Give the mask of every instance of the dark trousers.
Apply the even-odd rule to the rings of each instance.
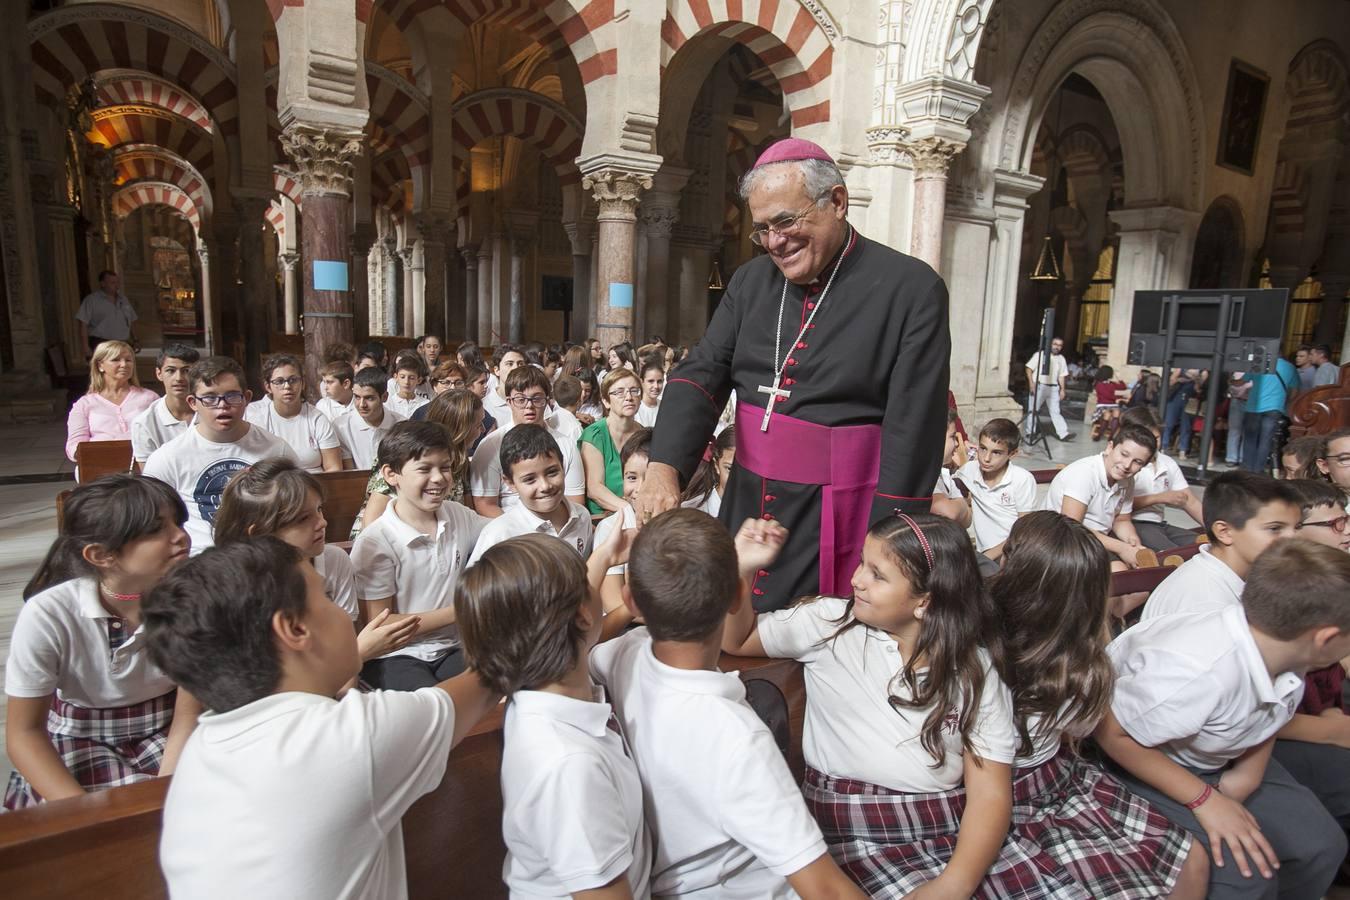
[[[1343,829],[1350,829],[1350,749],[1332,745],[1290,740],[1276,740],[1273,755],[1297,781],[1313,792],[1327,810],[1340,824]]]
[[[463,652],[457,647],[440,659],[428,662],[411,656],[391,656],[371,660],[364,665],[361,675],[362,680],[376,689],[402,691],[411,691],[433,686],[464,671],[466,667]]]
[[[1165,522],[1159,523],[1135,520],[1133,524],[1143,546],[1160,553],[1164,551],[1194,545],[1199,535],[1183,528]]]
[[[1191,416],[1184,411],[1194,390],[1178,390],[1169,396],[1165,412],[1164,426],[1160,450],[1165,451],[1170,446],[1173,435],[1177,435],[1177,442],[1180,452],[1187,452],[1190,444]]]
[[[1223,845],[1223,867],[1211,866],[1208,899],[1219,900],[1317,900],[1328,890],[1347,851],[1347,840],[1341,828],[1309,789],[1300,784],[1277,759],[1271,758],[1260,786],[1248,798],[1243,806],[1254,816],[1281,864],[1274,877],[1267,880],[1251,865],[1252,877],[1243,878],[1227,845]],[[1132,790],[1147,800],[1174,824],[1190,832],[1201,847],[1209,848],[1207,833],[1191,811],[1150,786],[1116,770]],[[1213,786],[1218,783],[1221,772],[1192,772]]]
[[[1255,413],[1248,411],[1243,418],[1242,469],[1259,473],[1268,473],[1275,435],[1282,415],[1281,411],[1270,411]]]

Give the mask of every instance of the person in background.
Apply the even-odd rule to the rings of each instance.
[[[1336,385],[1340,378],[1340,369],[1331,359],[1331,347],[1325,343],[1314,346],[1310,354],[1310,363],[1316,367],[1313,380],[1314,386]]]
[[[1317,366],[1311,362],[1312,347],[1308,344],[1303,344],[1296,350],[1292,364],[1296,367],[1299,379],[1299,390],[1304,391],[1312,389],[1315,380]]]
[[[1027,361],[1024,370],[1029,392],[1028,409],[1037,411],[1046,405],[1058,440],[1067,441],[1074,437],[1060,411],[1060,404],[1066,397],[1067,364],[1063,355],[1063,338],[1056,337],[1051,341],[1049,362],[1044,373],[1039,349]],[[1034,436],[1028,433],[1028,439]]]
[[[1289,399],[1299,390],[1300,376],[1288,360],[1278,358],[1275,373],[1261,374],[1246,373],[1243,380],[1253,383],[1244,416],[1242,469],[1253,472],[1269,471],[1277,428],[1286,411]]]
[[[437,364],[431,372],[429,379],[432,392],[432,399],[451,390],[463,389],[467,387],[467,374],[462,366],[450,359]],[[428,411],[429,404],[422,406],[415,410],[410,418],[415,421],[420,421],[426,418]]]
[[[417,351],[421,356],[429,372],[434,370],[439,364],[443,346],[440,337],[430,334],[426,334],[419,337],[416,346]]]
[[[1239,466],[1242,456],[1244,419],[1247,402],[1252,386],[1250,382],[1245,382],[1240,373],[1231,373],[1227,389],[1229,401],[1227,438],[1225,445],[1225,462],[1231,466]]]
[[[1322,475],[1316,463],[1318,459],[1324,456],[1326,448],[1326,437],[1322,435],[1304,435],[1287,442],[1281,450],[1281,477],[1286,480],[1301,479],[1321,479]]]
[[[120,340],[107,340],[97,345],[90,360],[90,390],[73,405],[68,416],[66,450],[67,457],[74,462],[77,444],[89,441],[130,440],[132,422],[158,400],[154,392],[140,387],[136,371],[134,351],[130,345]]]
[[[263,381],[268,397],[249,406],[244,413],[245,420],[283,439],[291,448],[300,467],[312,473],[338,471],[342,469],[342,452],[339,439],[331,421],[325,414],[304,399],[304,381],[301,363],[296,357],[286,354],[275,354],[265,359],[262,368]]]
[[[83,299],[76,315],[81,345],[89,359],[98,346],[105,341],[120,341],[128,344],[135,350],[139,348],[133,327],[139,317],[125,295],[120,292],[120,275],[110,270],[104,270],[99,273],[99,290],[92,292]]]

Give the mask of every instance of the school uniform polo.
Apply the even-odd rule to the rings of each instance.
[[[411,400],[406,400],[398,395],[396,391],[391,391],[384,403],[385,411],[391,411],[405,419],[411,419],[418,409],[430,403],[430,399],[415,394]]]
[[[610,538],[615,528],[619,527],[628,530],[637,528],[635,513],[630,504],[625,503],[622,510],[611,514],[595,525],[593,547],[603,546]],[[627,566],[625,562],[607,569],[606,575],[625,575]]]
[[[351,561],[357,572],[358,596],[370,601],[395,596],[394,611],[403,614],[425,613],[452,606],[455,587],[486,521],[458,502],[445,501],[438,510],[436,535],[425,535],[396,515],[401,499],[393,498],[380,517],[362,530],[352,548]],[[459,644],[457,627],[452,625],[442,629],[418,633],[411,642],[380,657],[410,656],[428,663],[438,660]]]
[[[1241,605],[1206,612],[1160,617],[1135,625],[1113,641],[1106,649],[1117,674],[1111,709],[1127,734],[1144,746],[1159,748],[1178,764],[1202,771],[1215,771],[1276,733],[1292,718],[1303,693],[1303,679],[1289,671],[1272,678],[1253,638]]]
[[[328,417],[332,423],[336,423],[338,419],[353,411],[352,401],[350,398],[345,405],[330,397],[326,396],[315,402],[315,408]]]
[[[570,516],[561,529],[555,528],[551,522],[530,510],[522,504],[518,504],[501,516],[490,520],[484,527],[469,560],[470,565],[476,562],[490,547],[514,537],[526,534],[537,533],[555,536],[574,549],[585,559],[591,552],[593,528],[589,511],[584,507],[562,498]]]
[[[504,478],[500,458],[500,450],[503,437],[515,426],[508,414],[499,428],[484,437],[475,451],[470,465],[470,492],[473,497],[497,497],[503,512],[508,511],[520,504],[517,491]],[[577,444],[545,422],[545,427],[558,445],[564,470],[564,495],[569,496],[586,496],[585,474]]]
[[[964,499],[951,471],[945,467],[940,468],[933,492],[934,496],[941,496],[951,499]]]
[[[306,900],[403,900],[407,893],[401,819],[415,801],[438,786],[447,766],[456,712],[448,694],[436,687],[410,692],[349,690],[340,701],[310,692],[276,693],[226,713],[204,712],[185,747],[166,797],[160,845],[160,862],[171,896],[207,900],[279,898]]]
[[[335,420],[333,425],[338,437],[344,459],[352,460],[356,469],[369,470],[374,462],[378,449],[379,443],[395,424],[404,420],[400,415],[386,408],[382,412],[382,419],[378,425],[372,426],[358,413],[354,411]]]
[[[176,686],[146,655],[143,625],[133,630],[101,604],[96,579],[88,577],[69,580],[42,591],[20,606],[11,638],[9,655],[5,670],[4,692],[11,697],[33,699],[55,695],[60,699],[88,709],[129,706],[170,693]]]
[[[897,714],[888,697],[908,695],[908,689],[895,677],[905,665],[896,641],[882,631],[859,624],[837,635],[847,602],[842,598],[824,597],[789,608],[759,615],[756,625],[767,656],[796,659],[804,664],[808,699],[802,745],[806,764],[831,777],[862,781],[904,793],[936,793],[957,787],[963,780],[963,751],[958,727],[943,727],[944,758],[938,766],[920,741],[928,709],[905,709]],[[1019,743],[1013,721],[1011,694],[983,655],[985,680],[971,736],[974,753],[982,759],[1005,764],[1012,763]]]
[[[826,853],[826,845],[769,730],[745,701],[745,686],[736,674],[676,669],[655,659],[648,629],[638,628],[591,651],[591,674],[607,689],[643,781],[645,817],[656,841],[651,888],[654,897],[675,896],[727,900],[766,900],[796,897],[785,879]]]
[[[484,411],[500,423],[510,423],[512,420],[510,403],[508,399],[499,395],[494,387],[490,387],[483,399]]]
[[[424,382],[417,384],[414,388],[414,396],[429,401],[433,398],[432,390],[428,384]],[[399,389],[397,379],[392,376],[388,378],[386,385],[386,392],[391,398],[397,394]]]
[[[312,473],[319,473],[323,471],[321,451],[340,447],[338,436],[329,418],[307,402],[302,402],[300,409],[294,416],[285,417],[278,413],[272,401],[265,401],[262,406],[252,404],[246,408],[245,420],[283,439],[294,451],[297,465]]]
[[[1172,491],[1189,489],[1189,485],[1177,462],[1160,451],[1149,464],[1145,465],[1134,477],[1133,497],[1145,496]],[[1165,520],[1164,507],[1158,506],[1143,507],[1131,517],[1137,522],[1149,522],[1162,524]]]
[[[977,550],[983,552],[1004,542],[1020,515],[1036,509],[1037,489],[1034,476],[1028,471],[1010,463],[993,485],[987,483],[976,461],[969,461],[957,471],[956,476],[969,489],[972,508],[972,523]]]
[[[554,404],[545,417],[545,424],[558,441],[567,440],[574,446],[579,443],[583,427],[573,413],[566,409]]]
[[[1141,613],[1141,620],[1145,621],[1169,614],[1206,612],[1241,605],[1241,596],[1246,583],[1227,564],[1212,555],[1210,545],[1202,545],[1198,553],[1169,574],[1151,593]]]
[[[358,616],[356,571],[348,553],[336,545],[326,544],[322,553],[312,560],[315,569],[324,580],[326,592],[330,600],[344,610],[354,621]]]
[[[508,850],[502,874],[513,900],[568,897],[574,893],[599,888],[624,875],[634,898],[648,896],[653,844],[644,820],[642,783],[602,691],[598,687],[591,702],[548,692],[518,691],[506,707],[501,772],[503,807],[502,833]]]
[[[1112,531],[1116,517],[1129,514],[1132,510],[1133,478],[1127,478],[1112,484],[1108,480],[1103,454],[1095,454],[1072,462],[1059,472],[1052,481],[1043,506],[1047,510],[1061,513],[1064,498],[1069,497],[1087,505],[1082,524],[1092,530],[1105,533]]]
[[[153,403],[133,420],[130,427],[130,437],[135,461],[144,465],[152,452],[171,440],[187,432],[195,421],[195,414],[186,420],[180,420],[168,409],[165,398],[161,397]]]

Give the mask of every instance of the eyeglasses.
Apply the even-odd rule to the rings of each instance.
[[[621,398],[625,396],[632,398],[637,398],[641,396],[642,392],[641,388],[634,387],[627,389],[619,389],[609,392],[609,396],[615,398]]]
[[[1339,533],[1345,533],[1350,522],[1350,515],[1343,515],[1330,520],[1317,522],[1305,522],[1300,525],[1300,528],[1313,526],[1320,527],[1328,527]]]
[[[465,381],[461,379],[438,379],[434,381],[434,385],[446,387],[453,389],[458,388],[463,388],[465,385]]]
[[[756,246],[763,247],[766,236],[770,233],[781,236],[789,236],[794,234],[798,231],[803,220],[811,214],[817,207],[819,203],[812,203],[809,207],[795,214],[784,215],[764,225],[752,228],[749,239]]]
[[[529,405],[540,409],[548,404],[548,398],[544,396],[529,397],[521,395],[515,395],[508,398],[509,403],[517,408],[525,408]]]
[[[270,380],[268,384],[274,387],[281,388],[294,386],[303,383],[303,377],[298,375],[285,378],[275,378]]]
[[[1338,454],[1340,455],[1323,457],[1324,460],[1335,463],[1337,466],[1344,467],[1350,466],[1350,454]]]
[[[222,405],[231,406],[239,406],[245,404],[245,394],[240,391],[231,391],[223,394],[191,395],[197,402],[208,409],[215,409]]]

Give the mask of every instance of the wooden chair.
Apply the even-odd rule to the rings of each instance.
[[[130,472],[132,464],[132,446],[130,440],[116,441],[86,441],[76,445],[75,456],[78,483],[83,484],[88,483],[104,475]]]
[[[1037,485],[1041,485],[1050,484],[1064,467],[1062,464],[1049,469],[1043,469],[1031,470],[1033,476]]]
[[[320,473],[315,476],[319,481],[323,491],[324,514],[327,521],[326,540],[330,544],[349,540],[352,527],[364,504],[366,496],[365,490],[371,474],[365,470],[348,470],[339,472]]]
[[[58,533],[62,530],[64,518],[64,507],[68,499],[72,492],[71,490],[63,490],[57,495],[55,504],[56,510],[56,516]]]

